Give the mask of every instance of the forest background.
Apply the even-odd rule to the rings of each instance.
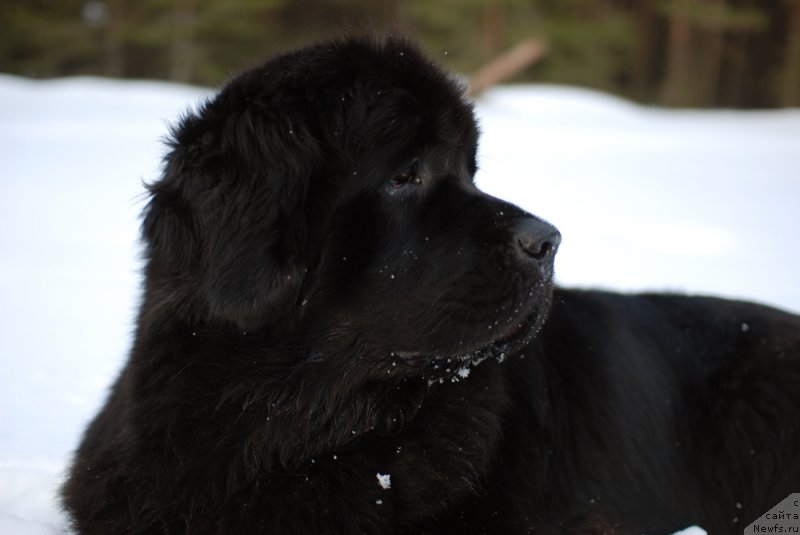
[[[510,81],[570,84],[593,88],[649,104],[680,107],[767,108],[800,106],[800,0],[274,0],[12,0],[0,3],[0,71],[36,78],[88,75],[140,79],[156,79],[216,87],[234,73],[275,52],[356,28],[395,29],[415,36],[437,61],[467,76],[514,45],[534,37],[547,47],[541,59],[518,71]]]

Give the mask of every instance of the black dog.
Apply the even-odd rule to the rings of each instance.
[[[552,289],[552,261],[561,238],[555,228],[512,205],[484,194],[473,185],[477,133],[472,111],[457,84],[405,41],[393,39],[336,41],[279,57],[237,78],[176,128],[162,179],[153,185],[142,228],[147,247],[146,286],[132,353],[105,406],[86,432],[62,495],[79,534],[515,534],[520,533],[659,534],[698,523],[712,534],[736,532],[800,486],[800,317],[752,304],[664,295],[629,296]]]

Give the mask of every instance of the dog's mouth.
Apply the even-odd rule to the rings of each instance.
[[[508,357],[515,354],[532,340],[538,334],[550,305],[550,292],[552,285],[550,281],[542,281],[536,285],[531,293],[532,299],[528,300],[524,306],[517,307],[518,312],[515,318],[509,320],[504,324],[498,324],[497,335],[487,342],[477,343],[474,348],[450,354],[402,351],[393,353],[411,366],[425,369],[429,384],[449,381],[456,382],[468,376],[470,368],[490,359],[502,362]]]
[[[526,338],[530,333],[539,315],[539,310],[529,310],[520,320],[511,322],[506,328],[499,331],[499,336],[488,344],[484,348],[493,347],[503,348],[513,346],[517,342]]]
[[[510,322],[505,328],[498,331],[498,336],[488,343],[470,351],[455,356],[456,360],[477,363],[490,358],[494,358],[502,362],[506,357],[530,342],[536,333],[538,324],[543,313],[543,306],[529,307],[517,320]]]

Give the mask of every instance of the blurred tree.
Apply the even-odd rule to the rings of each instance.
[[[102,68],[95,52],[96,44],[92,29],[81,19],[82,0],[65,0],[55,3],[44,0],[31,0],[26,2],[0,2],[0,54],[0,70],[30,76],[55,76],[75,73],[76,66],[91,65],[94,72],[101,72]]]
[[[506,27],[507,5],[503,2],[488,0],[483,0],[482,32],[483,36],[483,47],[485,54],[493,56],[499,54],[505,47],[504,38],[507,32]]]
[[[639,0],[633,2],[633,22],[635,34],[635,44],[632,57],[631,74],[631,92],[638,100],[648,100],[650,96],[650,89],[659,67],[659,42],[664,39],[658,32],[659,28],[656,7],[656,0]]]
[[[784,0],[787,12],[786,23],[786,43],[784,63],[779,79],[779,98],[782,106],[800,106],[800,0]]]
[[[174,0],[173,15],[173,32],[170,49],[170,63],[169,76],[171,80],[185,83],[191,81],[195,55],[194,51],[197,45],[194,40],[196,21],[196,0]]]
[[[539,31],[536,6],[531,0],[442,0],[435,2],[427,0],[405,0],[400,7],[402,27],[417,35],[425,47],[451,68],[464,73],[471,72],[509,47]]]
[[[214,0],[195,0],[197,11],[193,18],[194,45],[193,49],[194,61],[191,79],[196,83],[207,85],[219,84],[239,70],[260,59],[289,40],[292,33],[292,27],[283,24],[281,16],[289,2],[284,0],[228,0],[221,2]],[[220,21],[229,21],[221,25]]]
[[[543,32],[549,44],[549,53],[535,72],[546,81],[584,85],[619,93],[630,84],[630,64],[635,44],[633,21],[623,3],[606,0],[554,0],[541,3],[540,14]]]
[[[126,26],[125,0],[107,0],[106,14],[100,25],[103,41],[102,47],[104,62],[103,74],[110,77],[121,77],[124,73],[124,34]],[[86,11],[88,4],[84,4],[82,12],[86,21]],[[102,7],[103,4],[95,2]]]
[[[763,12],[751,6],[736,7],[721,0],[669,0],[661,3],[661,10],[669,19],[669,47],[667,68],[663,92],[664,102],[669,105],[709,105],[717,100],[723,61],[723,40],[726,34],[738,37],[765,29],[767,25],[767,19]]]
[[[0,71],[40,77],[88,74],[127,77],[156,78],[207,85],[221,84],[227,76],[271,53],[354,28],[395,29],[417,36],[433,56],[450,68],[468,75],[517,44],[535,37],[549,44],[544,60],[519,72],[514,79],[585,85],[650,102],[687,106],[757,106],[800,105],[800,0],[435,0],[213,0],[5,0],[0,7]]]

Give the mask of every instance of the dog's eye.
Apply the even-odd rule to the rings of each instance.
[[[404,186],[411,185],[422,185],[422,179],[419,172],[419,165],[416,161],[403,172],[391,179],[390,184],[392,188],[397,189],[403,188]]]

